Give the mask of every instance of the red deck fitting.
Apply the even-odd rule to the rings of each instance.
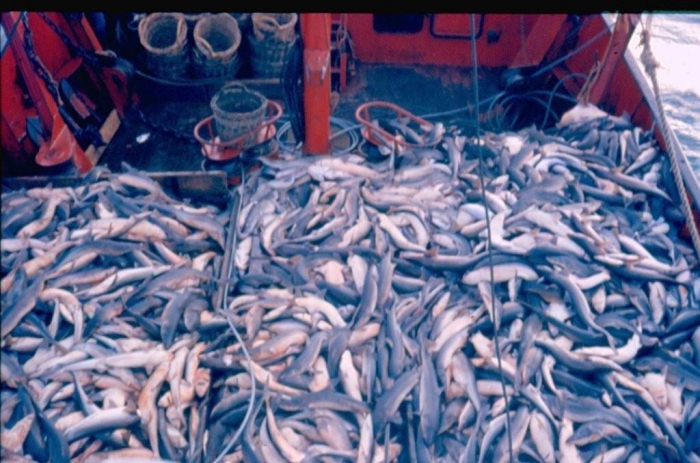
[[[384,145],[391,146],[395,143],[402,148],[422,148],[435,146],[443,139],[440,133],[433,141],[423,144],[417,144],[408,142],[400,139],[384,130],[373,123],[370,114],[370,108],[383,108],[391,110],[396,113],[396,118],[403,117],[408,117],[423,128],[425,133],[429,132],[434,128],[433,124],[392,103],[379,101],[374,101],[362,105],[358,107],[355,113],[356,120],[364,126],[361,132],[364,138],[368,141],[378,146]]]
[[[194,136],[200,144],[202,148],[202,154],[213,161],[225,161],[230,160],[236,157],[245,150],[270,140],[274,137],[276,130],[274,124],[281,117],[282,109],[280,105],[274,101],[268,100],[267,114],[266,119],[259,127],[232,140],[224,142],[216,141],[216,134],[213,115],[204,119],[197,124],[194,129]]]

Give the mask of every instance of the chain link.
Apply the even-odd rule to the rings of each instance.
[[[59,36],[66,46],[91,65],[95,67],[99,67],[100,63],[94,52],[88,50],[74,42],[66,33],[61,30],[59,26],[55,24],[47,14],[43,12],[37,12],[38,14],[51,29],[55,33]],[[81,12],[80,16],[82,16]]]
[[[176,139],[193,144],[199,144],[192,134],[184,133],[157,122],[154,120],[147,117],[139,107],[135,105],[131,105],[127,114],[127,119],[139,121],[151,129]]]
[[[67,112],[64,107],[61,100],[57,84],[38,56],[35,49],[32,37],[32,33],[29,24],[27,12],[21,12],[21,19],[25,29],[24,34],[24,50],[36,74],[41,78],[52,97],[61,115],[70,128],[77,140],[82,141],[87,141],[96,147],[100,147],[105,145],[105,143],[96,127],[90,125],[85,129],[79,126]]]
[[[27,13],[21,12],[18,20],[13,23],[12,27],[9,32],[6,36],[6,42],[4,47],[0,51],[0,58],[10,46],[13,38],[18,29],[18,26],[21,21],[21,16]]]
[[[45,84],[47,89],[52,96],[57,105],[60,106],[60,101],[57,84],[39,58],[35,51],[35,50],[32,38],[32,33],[29,26],[28,15],[23,11],[21,18],[24,28],[24,48],[28,58],[34,70],[39,76]]]

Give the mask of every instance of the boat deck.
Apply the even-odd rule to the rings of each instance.
[[[124,123],[103,155],[99,163],[119,171],[121,162],[125,161],[134,167],[151,172],[166,171],[195,171],[227,167],[217,163],[205,162],[199,146],[191,135],[192,129],[197,122],[212,114],[208,103],[214,92],[210,89],[191,91],[182,94],[177,100],[170,89],[162,89],[160,94],[141,91],[143,112],[153,121],[185,135],[190,135],[189,141],[170,136],[137,121]],[[471,85],[471,69],[447,68],[436,66],[418,68],[369,64],[358,66],[356,74],[340,97],[339,103],[332,116],[356,124],[355,113],[358,106],[369,101],[386,101],[394,103],[417,115],[431,114],[466,106],[473,102],[473,89]],[[495,70],[481,71],[479,87],[480,95],[485,97],[498,91],[498,74]],[[261,86],[253,84],[251,88],[262,92],[269,98],[283,105],[281,89],[272,85]],[[442,119],[445,123],[468,127],[473,125],[473,118],[466,112]],[[141,144],[136,143],[136,138],[143,133],[150,133],[148,140]],[[336,149],[348,143],[340,136],[334,143]],[[290,115],[285,111],[282,117]]]
[[[173,136],[135,118],[122,120],[120,127],[103,153],[98,164],[120,172],[122,162],[148,172],[191,172],[221,169],[227,171],[235,162],[219,163],[207,162],[192,134],[195,124],[211,114],[209,101],[219,87],[214,85],[190,86],[171,86],[136,75],[134,84],[139,97],[141,110],[148,120],[182,135]],[[355,74],[348,82],[348,86],[340,95],[339,102],[332,116],[356,124],[355,113],[358,106],[369,101],[387,101],[398,105],[416,115],[426,115],[473,105],[472,68],[449,68],[441,66],[408,67],[358,63]],[[5,176],[52,175],[78,175],[76,169],[69,163],[50,170],[33,171],[10,165],[3,159]],[[494,94],[499,90],[500,69],[479,69],[479,93],[482,99]],[[247,86],[282,104],[282,89],[277,80],[245,80]],[[473,116],[468,110],[439,119],[447,126],[453,125],[467,129],[473,126]],[[347,145],[348,141],[339,136],[334,142],[334,149]],[[138,144],[137,137],[148,134],[146,141]],[[282,118],[290,116],[285,108]],[[290,129],[286,136],[292,137]]]

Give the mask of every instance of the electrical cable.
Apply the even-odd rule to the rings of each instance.
[[[600,38],[607,32],[609,33],[609,29],[604,29],[580,46],[575,49],[571,52],[555,60],[544,67],[538,70],[527,78],[535,78],[552,69],[562,62],[577,54]]]
[[[479,116],[478,71],[476,43],[474,35],[475,25],[474,13],[470,14],[471,23],[472,64],[475,111],[476,137],[477,150],[479,161],[479,174],[482,198],[485,214],[487,233],[488,255],[488,259],[490,274],[490,287],[493,319],[495,348],[502,391],[505,403],[506,422],[506,426],[509,448],[509,452],[510,462],[513,463],[513,446],[511,426],[509,411],[509,404],[503,371],[498,336],[498,330],[500,327],[500,322],[496,319],[495,300],[495,290],[492,241],[489,210],[487,206],[485,177],[484,174],[484,160],[481,145]]]
[[[283,69],[281,75],[281,81],[283,89],[283,95],[284,103],[290,114],[291,127],[295,140],[303,140],[305,128],[305,123],[303,115],[303,94],[304,90],[303,79],[303,55],[301,42],[301,38],[298,38],[288,51],[285,57]]]
[[[479,106],[489,103],[487,114],[491,113],[495,105],[500,98],[524,97],[530,94],[534,94],[551,95],[548,91],[541,90],[539,91],[531,91],[523,95],[510,95],[505,91],[501,91],[484,99],[479,102]],[[354,138],[358,136],[353,133],[364,126],[361,124],[356,124],[352,125],[346,120],[331,117],[331,122],[343,128],[331,134],[330,139],[331,141],[340,136],[347,133],[351,133]],[[421,115],[417,116],[426,119],[456,114],[467,111],[471,108],[467,106],[449,110]],[[282,137],[289,129],[286,123],[279,128],[277,135],[277,139],[281,147],[284,147],[287,152],[294,152],[294,149],[290,149],[291,145],[287,142],[282,142]],[[560,98],[575,101],[573,97],[561,94],[555,94]],[[343,154],[350,151],[352,150],[344,150]],[[490,128],[494,128],[492,124]]]
[[[581,78],[585,80],[587,76],[582,73],[573,73],[565,76],[559,80],[552,90],[548,102],[548,108],[550,107],[553,100],[553,96],[558,88],[567,80],[571,78],[577,77]],[[548,120],[547,115],[548,117],[549,111],[548,111],[542,124],[541,131],[545,127]]]
[[[535,96],[521,95],[514,97],[519,100],[527,100],[534,101],[540,104],[546,110],[548,110],[547,105],[543,100]],[[506,107],[504,102],[504,107],[503,112],[498,116],[500,117],[499,122],[502,126],[502,121],[507,120],[506,116],[510,110],[516,106],[515,104],[511,104]],[[515,127],[515,118],[512,123],[508,125],[511,128]]]
[[[546,102],[540,98],[536,96],[529,94],[525,94],[521,95],[515,95],[510,99],[522,100],[526,100],[533,101],[538,103],[547,111],[547,115],[551,111]],[[510,105],[507,109],[504,109],[502,116],[505,120],[505,115],[511,107],[515,105]],[[504,108],[506,103],[504,101]],[[511,128],[512,126],[515,124],[511,124]]]
[[[437,117],[441,117],[456,114],[470,110],[470,106],[466,106],[450,110],[439,112],[426,114],[422,115],[417,116],[424,119],[429,119]],[[355,124],[341,130],[332,134],[330,138],[331,141],[336,138],[346,133],[354,131],[363,127],[363,124]],[[499,92],[499,93],[488,97],[481,102],[481,104],[485,104],[499,97],[503,92]]]
[[[359,145],[359,137],[356,131],[352,129],[363,127],[360,125],[353,125],[350,121],[341,118],[331,117],[330,120],[331,124],[341,128],[340,132],[349,133],[350,143],[348,147],[341,150],[330,153],[335,156],[342,156],[354,150]],[[289,130],[292,126],[291,122],[287,121],[277,130],[276,137],[281,150],[292,153],[297,152],[298,144],[292,144],[283,140]],[[330,138],[331,141],[336,138],[337,131]]]

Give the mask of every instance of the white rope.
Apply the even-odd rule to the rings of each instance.
[[[696,225],[690,203],[687,196],[685,186],[678,162],[678,158],[680,154],[676,152],[677,147],[672,142],[671,131],[664,110],[656,74],[656,68],[660,65],[652,53],[650,45],[652,15],[648,14],[645,28],[643,26],[642,35],[643,50],[640,58],[646,72],[649,76],[651,80],[660,117],[662,126],[662,132],[670,159],[672,172],[681,200],[682,209],[686,219],[686,221],[697,256],[700,257],[700,234]]]

